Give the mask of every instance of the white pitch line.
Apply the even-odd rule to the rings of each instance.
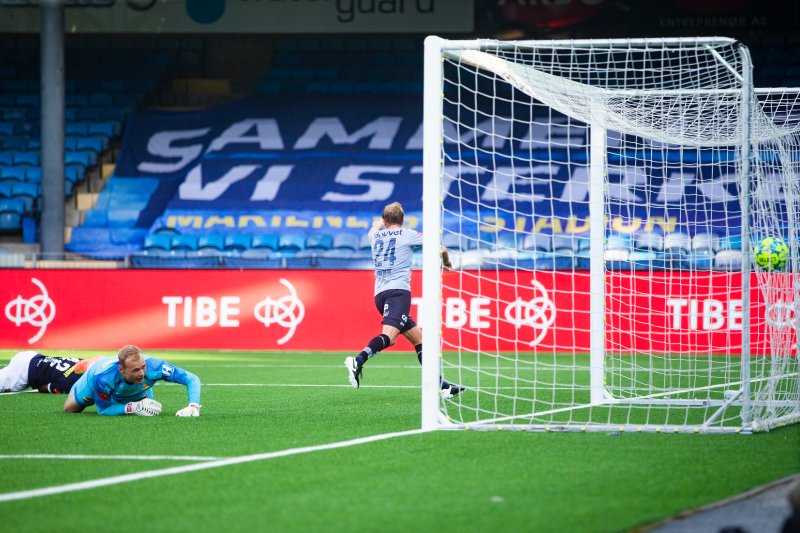
[[[430,430],[416,429],[406,431],[382,434],[327,444],[288,449],[265,453],[242,456],[186,465],[117,476],[37,489],[0,494],[0,502],[21,500],[44,496],[80,491],[146,479],[197,471],[226,466],[282,457],[318,451],[342,448],[399,437],[421,434]]]
[[[352,386],[348,384],[281,384],[249,383],[209,383],[202,386],[210,386],[233,387],[239,386],[246,387],[289,387],[338,388],[352,388]],[[410,385],[406,386],[400,385],[361,385],[360,388],[378,388],[382,389],[386,388],[397,389],[419,389],[420,385]]]
[[[15,455],[11,454],[0,454],[0,460],[7,459],[47,459],[70,460],[164,460],[187,461],[211,461],[223,459],[222,457],[204,456],[179,456],[157,455],[95,455],[73,454],[19,454]]]
[[[193,364],[192,368],[200,367],[205,368],[283,368],[306,369],[318,368],[331,369],[339,369],[343,367],[343,364],[329,365],[312,365],[290,364]],[[422,368],[418,365],[370,365],[370,369],[418,369]]]

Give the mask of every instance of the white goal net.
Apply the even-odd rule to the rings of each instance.
[[[448,41],[430,36],[426,41],[424,144],[424,294],[423,427],[596,431],[743,432],[765,430],[800,419],[800,381],[797,353],[799,205],[800,93],[792,89],[753,90],[749,52],[742,44],[723,38],[506,42],[490,41]],[[437,396],[440,376],[467,389],[448,401]],[[450,250],[456,271],[442,272],[438,254],[440,242]]]

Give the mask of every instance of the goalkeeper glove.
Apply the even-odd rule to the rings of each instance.
[[[136,402],[130,402],[126,404],[125,411],[126,414],[134,414],[138,416],[158,416],[163,406],[158,402],[149,398],[146,398]]]
[[[200,410],[201,406],[196,403],[190,403],[188,406],[176,412],[176,417],[200,417]]]

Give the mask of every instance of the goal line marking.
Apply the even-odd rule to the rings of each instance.
[[[424,433],[431,430],[417,429],[376,435],[326,444],[281,450],[272,452],[234,457],[180,466],[135,473],[36,489],[0,494],[0,502],[4,502],[28,499],[45,496],[80,491],[141,480],[185,473],[251,462],[314,452],[348,447],[400,437]]]

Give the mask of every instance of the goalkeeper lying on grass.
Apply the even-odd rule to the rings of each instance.
[[[96,403],[99,415],[115,415],[134,414],[140,416],[158,416],[162,409],[161,404],[153,399],[153,386],[160,380],[183,384],[187,388],[189,404],[175,414],[180,417],[197,417],[200,413],[200,394],[201,384],[199,378],[193,374],[159,359],[144,355],[138,347],[130,345],[122,347],[117,357],[103,358],[91,367],[74,385],[64,405],[64,411],[68,413],[77,413]]]

